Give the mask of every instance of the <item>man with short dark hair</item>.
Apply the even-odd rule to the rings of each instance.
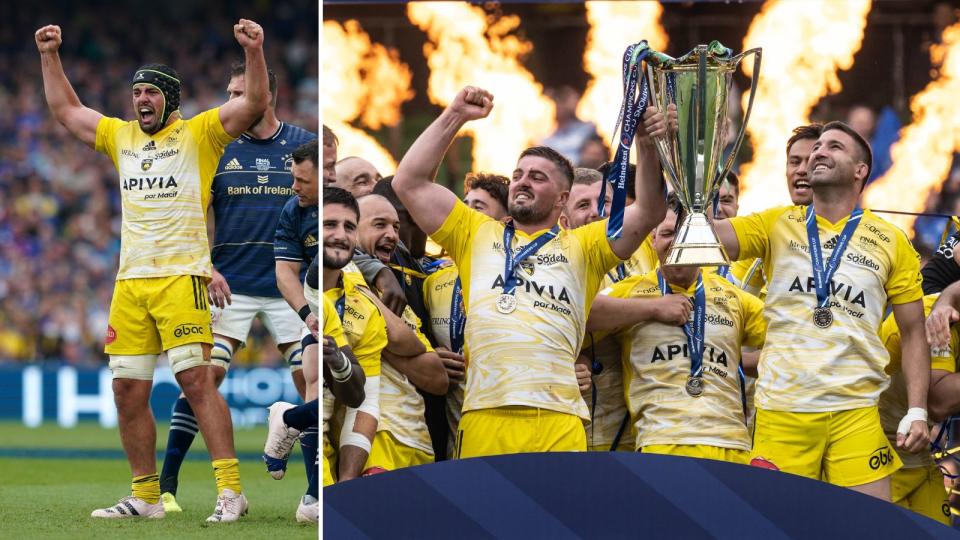
[[[788,190],[792,203],[796,205],[809,205],[812,200],[813,193],[810,182],[809,159],[813,146],[819,138],[823,130],[823,125],[818,123],[795,127],[786,145],[786,177]]]
[[[507,216],[509,179],[504,176],[486,173],[468,173],[465,178],[464,203],[471,208],[487,215],[499,221]]]
[[[761,354],[756,399],[757,412],[752,464],[819,479],[890,501],[890,475],[902,465],[883,434],[877,409],[878,397],[890,382],[884,371],[889,357],[876,332],[889,302],[893,305],[893,312],[902,337],[902,364],[906,383],[909,409],[898,425],[897,446],[913,452],[922,450],[929,442],[926,407],[931,355],[924,336],[918,255],[902,231],[858,205],[862,188],[869,176],[872,161],[869,146],[856,132],[838,121],[826,124],[810,155],[811,206],[783,206],[747,216],[714,222],[717,233],[731,259],[763,257],[769,280],[764,314],[769,324],[767,342]]]
[[[507,223],[498,222],[464,205],[453,193],[432,181],[447,148],[465,122],[486,117],[493,107],[493,96],[484,90],[467,86],[420,136],[401,161],[393,184],[397,195],[422,229],[449,252],[459,269],[468,320],[464,339],[470,355],[462,416],[457,439],[459,458],[520,452],[587,450],[583,423],[590,415],[580,395],[574,364],[581,345],[587,313],[605,273],[633,253],[664,214],[662,175],[647,170],[657,159],[647,148],[639,149],[638,162],[646,167],[637,186],[638,201],[624,210],[622,236],[608,240],[605,220],[573,230],[560,230],[558,221],[573,181],[573,168],[563,156],[546,147],[533,147],[521,153],[510,185]],[[647,108],[642,136],[666,132],[663,116],[654,108]]]

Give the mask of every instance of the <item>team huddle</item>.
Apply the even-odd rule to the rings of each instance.
[[[738,217],[739,179],[727,174],[709,214],[732,265],[713,269],[663,265],[686,211],[674,194],[667,194],[653,141],[676,128],[675,112],[647,108],[636,139],[637,168],[631,166],[622,233],[616,238],[606,235],[611,191],[605,184],[610,163],[596,169],[575,168],[558,152],[542,145],[522,151],[511,177],[469,173],[463,200],[433,181],[448,147],[465,123],[486,117],[494,106],[491,93],[467,86],[409,148],[392,177],[383,178],[357,155],[337,161],[337,138],[326,126],[323,135],[323,218],[324,366],[341,365],[340,356],[349,357],[353,375],[345,378],[324,372],[323,485],[438,460],[526,452],[579,451],[636,451],[729,461],[806,476],[898,503],[947,524],[951,514],[942,471],[930,454],[931,424],[958,412],[957,331],[960,267],[952,256],[959,232],[921,272],[919,256],[903,231],[858,204],[873,163],[870,145],[842,122],[801,126],[786,136],[786,179],[793,204]]]
[[[248,513],[248,498],[242,488],[229,408],[217,388],[224,379],[235,350],[245,344],[254,318],[260,315],[288,363],[303,406],[279,402],[270,407],[264,457],[268,474],[283,479],[292,448],[299,439],[309,484],[295,512],[297,521],[318,522],[319,342],[319,274],[316,260],[319,217],[319,149],[316,134],[276,119],[277,80],[264,61],[262,27],[242,18],[234,27],[234,35],[246,59],[232,67],[225,104],[184,120],[180,114],[181,81],[176,71],[163,64],[145,64],[134,73],[131,84],[135,121],[111,118],[84,106],[69,83],[60,60],[61,29],[53,24],[37,30],[35,37],[40,56],[46,100],[55,118],[82,142],[111,159],[118,171],[122,206],[121,255],[105,339],[122,443],[132,471],[131,494],[112,506],[92,511],[95,518],[159,518],[182,510],[176,499],[180,467],[196,435],[201,432],[211,457],[218,497],[210,522],[231,522]],[[183,392],[174,407],[162,472],[156,473],[156,428],[150,405],[155,365],[163,352]],[[335,366],[334,378],[350,368],[325,359],[325,364]]]

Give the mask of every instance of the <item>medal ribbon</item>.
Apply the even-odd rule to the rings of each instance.
[[[809,247],[811,256],[814,281],[818,308],[826,308],[829,300],[829,284],[836,272],[840,264],[842,256],[852,235],[859,224],[863,211],[860,207],[854,209],[838,238],[836,245],[825,268],[823,262],[823,257],[819,237],[819,233],[813,203],[806,209],[806,223]]]
[[[626,186],[631,148],[637,128],[648,106],[649,94],[648,83],[642,72],[642,62],[650,52],[646,42],[642,41],[627,47],[623,56],[623,75],[624,97],[613,133],[620,127],[620,137],[616,144],[617,149],[612,163],[602,184],[598,202],[599,216],[606,217],[604,205],[606,186],[607,181],[611,182],[614,190],[606,236],[611,239],[620,238],[622,232],[626,193]],[[639,92],[636,98],[637,90],[639,81]]]
[[[452,352],[462,354],[463,349],[466,319],[463,307],[463,299],[461,281],[457,276],[453,289],[450,313],[449,332]]]
[[[345,310],[345,293],[340,295],[340,297],[336,300],[335,305],[338,316],[342,324]]]
[[[513,254],[512,245],[512,241],[515,234],[514,224],[510,222],[506,224],[503,236],[503,246],[505,253],[505,264],[503,293],[511,295],[515,294],[516,282],[515,273],[517,265],[528,257],[532,255],[558,235],[559,231],[559,226],[555,225],[548,231],[542,234],[536,238],[515,255]]]
[[[693,320],[692,324],[688,321],[682,327],[687,340],[689,352],[691,358],[690,377],[702,377],[703,365],[703,358],[705,346],[704,340],[705,330],[705,314],[706,308],[705,291],[701,272],[697,278],[694,300]],[[671,289],[658,268],[657,272],[658,282],[663,296],[673,293]]]

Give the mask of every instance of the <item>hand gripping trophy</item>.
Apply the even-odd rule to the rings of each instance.
[[[755,48],[736,55],[716,41],[708,45],[699,45],[687,54],[676,59],[655,51],[649,51],[646,56],[651,101],[662,111],[667,111],[670,104],[675,105],[677,114],[677,130],[668,130],[667,135],[655,139],[655,144],[664,173],[687,212],[665,264],[669,266],[718,266],[730,263],[708,220],[706,212],[733,163],[742,142],[753,104],[761,60],[761,49]],[[727,98],[734,74],[740,62],[749,54],[754,54],[750,96],[741,127],[727,158],[723,160],[723,132],[727,117]]]

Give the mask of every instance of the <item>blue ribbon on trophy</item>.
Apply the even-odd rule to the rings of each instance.
[[[626,193],[626,186],[631,148],[637,128],[648,106],[649,96],[647,81],[642,72],[642,62],[650,52],[646,40],[626,47],[623,57],[623,75],[624,97],[613,133],[620,129],[619,139],[615,139],[617,149],[612,163],[602,184],[598,203],[599,217],[606,217],[604,203],[607,181],[611,183],[614,189],[607,229],[608,238],[619,238],[622,232]],[[639,93],[636,91],[639,83]]]

